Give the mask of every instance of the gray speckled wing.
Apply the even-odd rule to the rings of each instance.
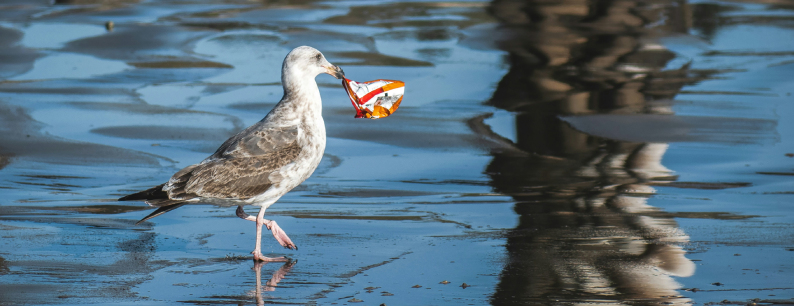
[[[211,160],[232,157],[248,157],[266,154],[269,152],[277,151],[290,145],[297,141],[298,131],[298,126],[270,127],[262,127],[268,123],[260,122],[250,127],[231,137],[219,147],[214,154],[207,158],[204,162]]]
[[[173,200],[188,200],[199,197],[205,197],[235,199],[245,200],[263,193],[279,182],[271,180],[271,174],[297,159],[302,150],[297,141],[298,127],[281,127],[265,129],[259,129],[254,125],[229,139],[211,156],[199,164],[189,166],[176,173],[162,189],[168,193],[168,197]]]

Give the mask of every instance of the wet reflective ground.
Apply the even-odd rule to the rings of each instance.
[[[441,2],[433,1],[87,1],[0,1],[0,299],[1,305],[116,303],[128,304],[467,305],[675,304],[794,304],[794,44],[794,5],[787,1],[546,1],[512,0]],[[406,81],[407,93],[397,114],[381,120],[357,120],[340,83],[329,76],[319,76],[329,139],[324,161],[312,177],[267,211],[301,249],[284,251],[265,233],[263,253],[293,257],[292,263],[253,264],[248,253],[253,249],[254,225],[237,219],[232,209],[205,205],[186,206],[140,225],[133,224],[150,211],[144,203],[114,201],[120,196],[161,183],[179,168],[202,160],[230,135],[261,119],[281,97],[280,64],[287,52],[300,44],[315,46],[356,81],[384,78]]]

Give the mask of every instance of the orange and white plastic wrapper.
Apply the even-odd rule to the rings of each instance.
[[[405,84],[401,81],[381,79],[377,80],[359,83],[345,78],[343,84],[350,99],[357,112],[354,118],[363,118],[376,119],[386,117],[395,112],[401,103],[404,94]]]

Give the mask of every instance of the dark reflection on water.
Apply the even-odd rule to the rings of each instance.
[[[493,305],[524,305],[528,302],[559,301],[583,301],[602,302],[635,301],[683,304],[690,301],[677,292],[680,287],[671,276],[687,277],[693,274],[695,267],[679,244],[689,241],[673,219],[660,214],[660,210],[647,204],[647,200],[656,190],[649,186],[677,180],[661,162],[668,145],[664,143],[626,142],[594,137],[576,130],[559,118],[564,116],[600,113],[621,114],[671,114],[670,108],[653,102],[674,97],[684,84],[696,81],[705,75],[689,72],[686,64],[671,70],[665,68],[676,55],[654,42],[653,38],[673,32],[685,32],[691,23],[687,4],[682,1],[538,1],[494,0],[489,9],[502,24],[501,30],[507,33],[498,46],[509,53],[510,70],[500,82],[489,104],[515,113],[515,143],[491,132],[479,117],[471,121],[474,131],[503,144],[485,169],[496,191],[510,195],[518,202],[514,208],[520,217],[518,226],[509,231],[507,241],[508,260],[491,301]]]
[[[265,282],[264,286],[262,285],[261,272],[262,267],[265,263],[256,261],[254,264],[253,270],[255,271],[256,275],[256,287],[253,293],[255,294],[257,305],[264,305],[263,291],[266,292],[274,291],[278,284],[283,279],[284,279],[289,272],[298,261],[289,261],[285,263],[278,269],[274,271],[270,279]]]

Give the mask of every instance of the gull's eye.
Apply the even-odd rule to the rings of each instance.
[[[320,61],[322,58],[322,54],[318,54],[315,56],[315,60]]]

